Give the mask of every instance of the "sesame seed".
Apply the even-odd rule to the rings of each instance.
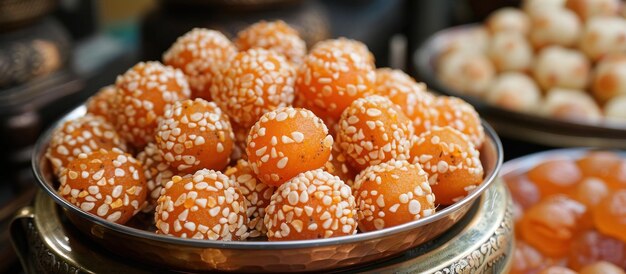
[[[282,169],[286,167],[284,166],[286,166],[288,162],[288,158],[287,157],[283,157],[282,159],[277,162],[277,168]]]

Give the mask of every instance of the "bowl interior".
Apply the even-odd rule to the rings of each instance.
[[[486,137],[485,142],[480,150],[484,173],[484,180],[474,191],[460,201],[437,212],[431,216],[400,225],[376,231],[360,233],[354,235],[323,239],[276,242],[242,241],[229,242],[210,240],[184,239],[155,233],[114,223],[82,211],[76,206],[68,202],[59,195],[56,190],[58,184],[53,174],[51,166],[45,157],[45,153],[53,131],[66,121],[82,116],[87,112],[85,106],[80,106],[66,115],[45,132],[37,141],[32,158],[32,165],[33,171],[39,185],[54,201],[72,214],[87,222],[101,226],[107,229],[133,237],[170,244],[207,248],[246,249],[283,249],[326,246],[364,241],[393,235],[421,227],[462,211],[467,211],[472,204],[495,180],[502,164],[503,156],[502,146],[498,137],[493,129],[483,121]],[[440,233],[444,231],[450,226],[441,229]]]

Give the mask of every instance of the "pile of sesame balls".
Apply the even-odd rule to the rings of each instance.
[[[46,154],[60,182],[59,194],[82,210],[112,222],[124,224],[138,214],[153,214],[156,233],[185,238],[233,241],[259,237],[272,241],[328,238],[382,229],[430,216],[439,208],[453,204],[464,197],[483,181],[483,170],[478,155],[484,139],[479,116],[469,104],[456,98],[436,96],[426,91],[426,87],[401,71],[387,68],[376,69],[373,56],[363,43],[343,38],[321,41],[308,51],[297,31],[281,21],[257,23],[240,32],[234,43],[218,31],[197,28],[180,37],[163,56],[163,62],[140,62],[118,77],[114,85],[102,89],[87,102],[87,115],[65,123],[55,132]]]

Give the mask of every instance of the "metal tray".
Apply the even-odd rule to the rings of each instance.
[[[481,159],[485,173],[485,179],[471,194],[455,204],[445,208],[428,217],[401,225],[377,231],[326,239],[277,242],[249,241],[232,242],[176,238],[113,223],[84,212],[58,195],[56,191],[57,184],[47,160],[44,155],[53,131],[65,121],[85,115],[85,106],[80,106],[65,116],[42,135],[36,144],[32,160],[33,173],[44,192],[63,208],[69,220],[88,237],[103,247],[121,256],[153,265],[161,266],[167,269],[202,271],[218,270],[223,271],[286,272],[318,271],[346,267],[391,257],[433,239],[447,230],[462,218],[486,189],[495,181],[502,163],[503,153],[499,138],[488,124],[483,123],[487,139],[481,150]]]
[[[436,74],[436,61],[444,48],[454,37],[478,28],[479,24],[469,24],[449,28],[437,32],[427,39],[413,55],[413,61],[419,78],[427,84],[431,89],[444,94],[460,97],[472,104],[483,117],[503,136],[555,147],[574,146],[589,146],[611,148],[621,148],[626,149],[626,124],[605,122],[596,124],[586,123],[578,123],[531,114],[513,111],[492,105],[477,97],[465,95],[447,86],[439,80]]]

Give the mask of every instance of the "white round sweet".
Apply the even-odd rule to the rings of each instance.
[[[515,111],[530,112],[536,110],[541,100],[541,92],[539,88],[531,78],[525,74],[516,72],[505,72],[507,73],[500,74],[494,81],[488,90],[486,96],[487,101],[498,106]]]
[[[479,26],[481,27],[471,28],[463,31],[457,32],[452,35],[448,37],[450,39],[445,43],[445,47],[442,52],[443,54],[459,51],[465,51],[477,53],[485,53],[487,49],[490,37],[489,33],[485,27]]]
[[[617,14],[619,10],[620,6],[620,0],[567,0],[565,6],[569,9],[575,12],[582,20],[586,20],[598,16],[612,16]]]
[[[516,32],[500,32],[493,35],[491,39],[488,51],[488,54],[495,67],[499,71],[527,71],[530,69],[533,59],[533,50],[523,34]]]
[[[437,68],[439,77],[443,84],[466,94],[477,95],[483,94],[495,76],[495,70],[492,63],[485,55],[470,52],[458,51],[447,54],[441,58]]]
[[[551,45],[572,46],[577,42],[580,35],[582,26],[579,19],[575,13],[566,9],[538,9],[530,13],[531,29],[529,35],[529,39],[535,48],[540,48]]]
[[[626,95],[621,95],[614,98],[607,102],[604,109],[607,120],[612,121],[617,121],[622,122],[626,121]]]
[[[601,102],[605,102],[618,95],[626,94],[626,55],[621,54],[617,55],[610,55],[602,59],[596,66],[593,81],[592,90],[595,97]]]
[[[542,109],[543,114],[554,118],[580,122],[597,122],[602,119],[602,113],[598,106],[591,96],[581,90],[557,88],[550,89],[545,100]]]
[[[527,34],[530,28],[530,20],[527,14],[519,9],[510,7],[506,7],[497,10],[488,17],[486,21],[486,26],[491,33],[506,32],[518,32],[522,34]]]
[[[552,46],[541,50],[537,56],[533,68],[533,75],[535,79],[539,84],[542,89],[547,90],[556,87],[575,89],[585,89],[589,79],[590,63],[583,53],[573,49],[569,49],[557,46]]]
[[[626,19],[619,17],[608,17],[595,17],[591,19],[586,23],[580,39],[580,49],[591,59],[595,61],[600,59],[610,53],[622,53],[626,52]]]
[[[564,7],[565,5],[566,0],[523,0],[522,4],[522,8],[525,12],[530,13],[531,13],[537,10],[554,9],[559,9]]]

